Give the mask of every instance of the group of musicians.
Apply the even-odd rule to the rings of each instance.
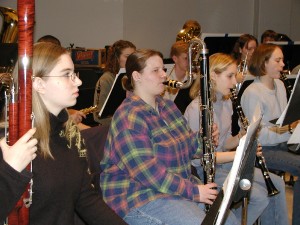
[[[81,80],[75,72],[74,65],[68,52],[60,44],[50,43],[45,39],[34,45],[32,85],[33,85],[33,127],[13,145],[7,144],[6,136],[0,143],[0,192],[3,197],[0,212],[0,221],[4,221],[8,224],[14,224],[13,213],[24,206],[14,209],[25,191],[30,195],[29,219],[31,224],[74,224],[75,212],[88,224],[150,224],[191,225],[201,223],[205,217],[207,206],[212,205],[229,172],[235,155],[235,149],[247,131],[243,126],[235,135],[231,129],[241,118],[231,116],[236,109],[232,103],[232,90],[237,88],[248,73],[255,77],[253,83],[237,96],[239,105],[250,124],[258,116],[262,116],[261,127],[257,138],[258,144],[257,155],[262,156],[268,169],[288,172],[295,177],[300,176],[299,155],[289,151],[287,142],[298,123],[297,119],[290,124],[280,127],[269,122],[280,117],[287,104],[286,88],[280,79],[284,66],[284,56],[280,47],[274,44],[259,44],[254,36],[247,34],[241,36],[237,41],[232,55],[223,53],[216,53],[210,56],[207,65],[189,65],[190,56],[189,51],[198,51],[200,46],[190,49],[190,41],[196,39],[204,49],[206,44],[200,39],[201,28],[197,21],[187,21],[172,47],[170,56],[175,64],[169,71],[165,71],[162,54],[158,51],[149,49],[137,49],[132,43],[125,41],[117,42],[112,47],[123,44],[126,51],[117,48],[114,53],[118,66],[126,69],[126,74],[121,81],[127,96],[109,120],[109,129],[104,150],[104,156],[100,163],[102,172],[100,182],[102,198],[93,189],[90,182],[88,164],[90,155],[77,125],[81,123],[85,113],[65,110],[75,105]],[[252,225],[259,218],[261,224],[288,224],[288,214],[286,205],[284,181],[277,175],[268,172],[267,179],[271,179],[277,189],[277,193],[269,197],[265,174],[254,168],[253,184],[249,192],[246,224]],[[203,166],[200,162],[203,155],[203,128],[207,125],[199,123],[203,108],[200,83],[202,71],[198,68],[207,66],[209,75],[209,100],[212,104],[212,132],[208,133],[214,155],[213,166],[215,179],[211,182],[203,182]],[[242,206],[234,203],[223,220],[224,224],[239,224],[243,221]],[[300,217],[298,201],[300,197],[300,180],[295,179],[292,225],[300,224]],[[105,84],[98,82],[95,91],[95,102]],[[11,82],[8,86],[0,89],[5,97],[12,86]],[[9,105],[5,98],[1,98],[1,106]],[[166,80],[173,80],[175,85],[166,85]],[[112,86],[115,74],[108,73],[110,77]],[[31,164],[31,171],[26,170],[27,164]],[[197,172],[191,173],[192,163]],[[82,129],[90,129],[84,125]]]

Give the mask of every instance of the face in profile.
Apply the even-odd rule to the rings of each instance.
[[[75,75],[74,70],[74,65],[71,58],[69,54],[65,54],[60,56],[59,61],[49,74],[42,78],[34,79],[33,87],[38,91],[44,103],[49,111],[55,115],[56,115],[63,109],[72,106],[76,104],[77,97],[79,96],[79,91],[78,87],[82,84],[81,80]]]
[[[214,72],[211,75],[211,79],[215,81],[215,90],[223,95],[227,95],[230,94],[231,89],[236,85],[237,81],[236,80],[237,66],[234,62],[233,64],[230,64],[226,69],[226,70],[218,74]]]
[[[246,57],[247,55],[247,62],[249,62],[255,49],[257,48],[257,45],[255,40],[250,40],[249,42],[245,44],[243,48],[240,50],[241,54],[241,58],[243,61]]]
[[[135,81],[138,82],[139,89],[146,95],[149,96],[154,96],[159,95],[164,91],[165,87],[166,86],[162,83],[166,80],[166,72],[164,71],[164,67],[163,60],[158,56],[153,56],[146,60],[146,66],[141,73],[136,72],[138,73],[135,77]]]
[[[185,71],[188,69],[188,57],[187,53],[182,53],[177,56],[174,56],[172,57],[176,65],[180,70]]]
[[[282,71],[285,64],[284,65],[283,59],[284,59],[282,51],[280,48],[276,47],[271,56],[269,60],[265,62],[265,68],[266,74],[272,78],[277,79],[279,79],[281,75],[281,71]]]

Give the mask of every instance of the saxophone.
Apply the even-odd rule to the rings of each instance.
[[[93,106],[79,110],[82,112],[86,115],[89,115],[87,114],[93,113],[98,111],[98,108],[97,105]]]
[[[267,189],[268,193],[268,196],[273,196],[279,194],[279,192],[274,185],[269,175],[269,171],[266,165],[265,160],[262,154],[259,156],[256,155],[256,163],[260,169],[262,173]],[[232,89],[230,97],[233,104],[236,109],[243,129],[247,130],[249,123],[248,119],[245,115],[240,104],[236,93],[236,89]]]

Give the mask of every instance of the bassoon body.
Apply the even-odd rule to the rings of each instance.
[[[18,0],[17,6],[18,18],[18,83],[17,88],[13,88],[11,96],[11,102],[9,106],[9,145],[12,145],[32,127],[32,117],[31,119],[32,111],[32,68],[33,46],[34,17],[35,13],[35,4],[34,0]],[[13,210],[12,210],[7,219],[8,225],[29,225],[29,207],[31,203],[32,187],[32,179],[26,189]],[[29,164],[26,169],[31,171],[31,164]]]

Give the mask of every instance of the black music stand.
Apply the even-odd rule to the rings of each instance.
[[[257,143],[256,138],[259,128],[261,117],[258,120],[250,125],[247,130],[247,134],[242,138],[239,145],[237,149],[232,168],[228,176],[223,185],[222,189],[219,193],[214,203],[211,207],[203,221],[201,225],[220,225],[224,223],[228,210],[231,204],[240,200],[247,197],[252,185],[255,159],[257,148]]]
[[[300,84],[299,79],[300,73],[298,73],[295,82],[292,92],[287,105],[285,109],[280,117],[276,122],[279,126],[284,126],[300,119],[299,108],[300,110]],[[269,122],[274,122],[274,120],[273,120]]]
[[[204,41],[208,50],[209,50],[209,55],[220,52],[223,53],[230,54],[232,51],[236,41],[242,34],[228,33],[203,33],[202,36],[202,38]]]
[[[116,76],[114,82],[103,106],[99,113],[99,117],[100,119],[104,119],[112,117],[114,113],[121,104],[122,102],[126,97],[126,92],[122,87],[122,83],[121,81],[124,75],[126,75],[125,71],[124,69],[120,69],[119,73]]]
[[[276,41],[274,42],[269,42],[280,46],[282,49],[284,56],[285,69],[290,70],[291,70],[297,66],[300,65],[300,41]]]
[[[16,63],[18,55],[18,44],[16,43],[0,43],[0,67],[12,67]]]

